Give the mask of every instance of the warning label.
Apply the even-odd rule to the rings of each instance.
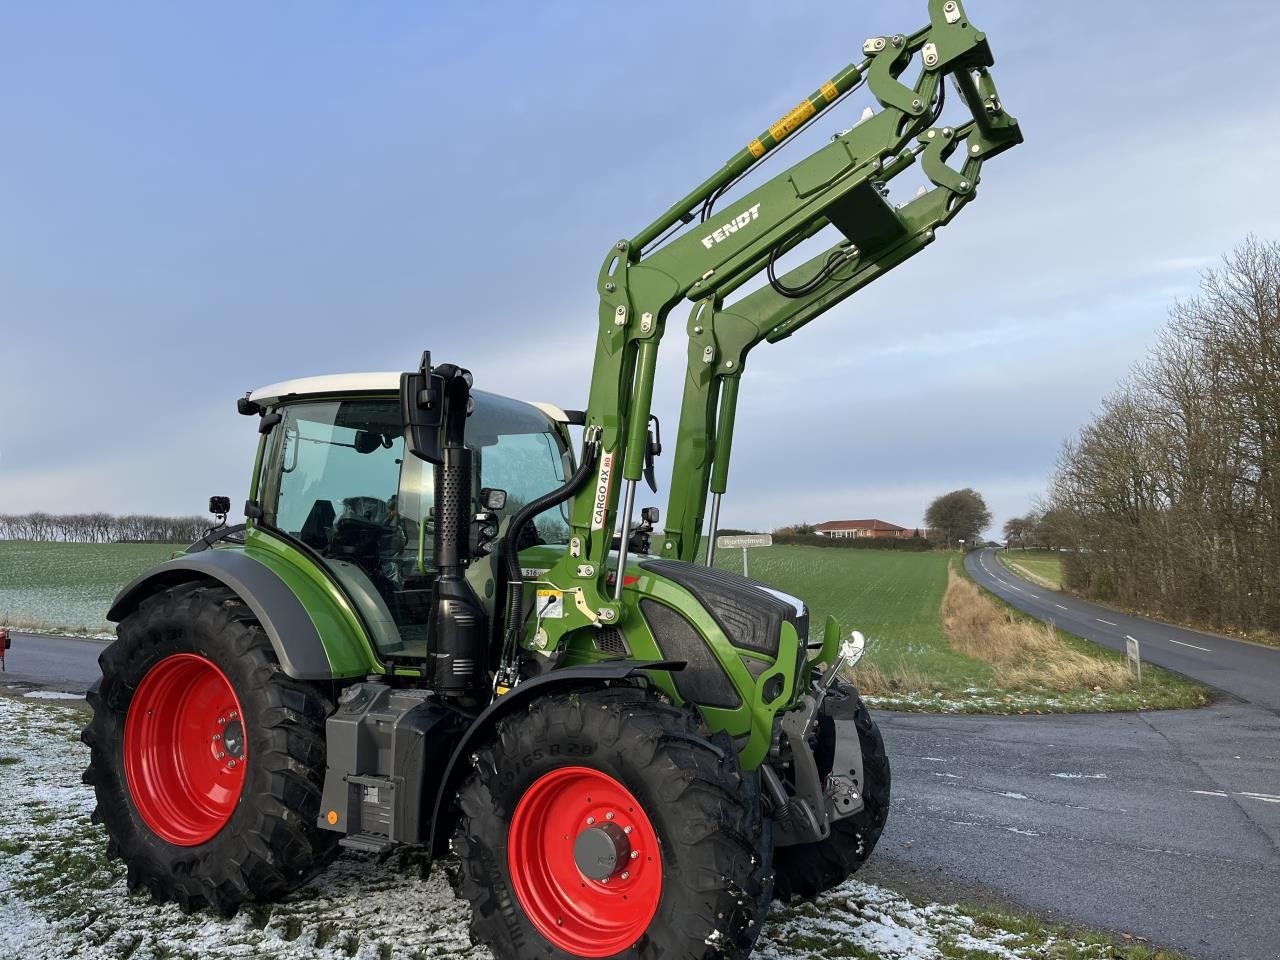
[[[805,122],[816,113],[816,108],[807,98],[769,128],[769,132],[775,141],[779,143],[801,126]]]
[[[547,619],[564,619],[564,604],[563,599],[564,595],[562,591],[546,589],[540,589],[536,591],[535,606],[535,617],[540,620]]]

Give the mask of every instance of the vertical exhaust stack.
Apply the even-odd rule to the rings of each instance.
[[[402,405],[409,451],[435,465],[435,527],[433,544],[437,576],[428,650],[428,672],[434,689],[442,695],[464,697],[487,690],[488,636],[487,620],[479,601],[464,575],[469,554],[473,451],[465,445],[465,425],[471,405],[471,372],[451,364],[431,365],[429,352],[424,354],[419,374],[402,377]]]

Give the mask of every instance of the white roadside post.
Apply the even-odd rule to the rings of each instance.
[[[716,538],[716,545],[718,549],[730,549],[741,548],[743,555],[743,573],[744,577],[748,576],[748,567],[747,552],[749,548],[758,547],[767,547],[772,546],[772,537],[769,533],[761,535],[723,536]]]
[[[1142,680],[1142,671],[1139,640],[1129,635],[1126,635],[1126,658],[1127,664],[1131,672],[1135,675],[1137,683],[1140,687]]]

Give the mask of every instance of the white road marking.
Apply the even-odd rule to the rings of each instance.
[[[1029,799],[1027,795],[1014,792],[1000,792],[995,795],[1012,799],[1025,800]]]
[[[1036,599],[1041,599],[1040,596],[1033,593],[1029,593],[1029,596]]]
[[[1055,608],[1056,607],[1061,610],[1066,611],[1069,609],[1065,606],[1060,604],[1055,604]]]
[[[1233,795],[1263,802],[1280,804],[1280,796],[1253,792],[1237,792]],[[1189,792],[1194,794],[1219,798],[1228,798],[1232,795],[1224,791],[1211,791],[1193,790]]]
[[[1107,774],[1059,773],[1052,773],[1052,777],[1064,779],[1109,779]]]
[[[1116,623],[1099,618],[1094,618],[1099,622],[1115,627],[1120,626]]]
[[[1176,640],[1165,638],[1171,643],[1199,650],[1205,652],[1212,652],[1210,649]]]
[[[1004,829],[1010,832],[1020,835],[1032,837],[1037,837],[1041,835],[1038,833],[1013,827],[1005,827]]]

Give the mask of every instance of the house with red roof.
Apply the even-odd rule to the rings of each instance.
[[[918,535],[917,531],[878,519],[828,521],[815,526],[813,531],[816,535],[838,539],[859,539],[863,538],[882,539],[906,539]]]

